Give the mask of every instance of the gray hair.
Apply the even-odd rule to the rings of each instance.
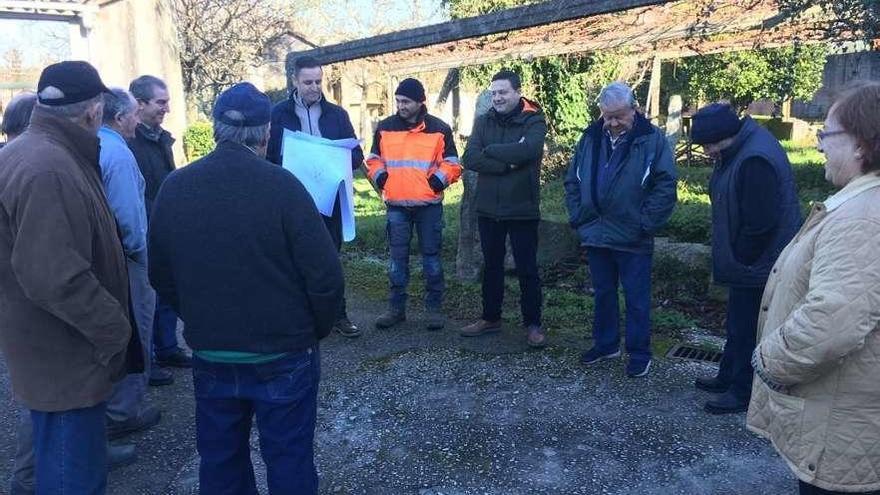
[[[97,102],[101,102],[103,98],[103,94],[100,94],[87,100],[75,103],[63,105],[47,105],[37,102],[37,106],[43,110],[55,116],[67,119],[78,119],[83,117]],[[39,99],[57,99],[64,98],[65,95],[63,91],[53,86],[48,86],[39,93]]]
[[[2,127],[0,127],[0,131],[8,136],[16,136],[24,132],[28,126],[33,109],[37,101],[37,97],[36,93],[28,91],[19,94],[11,99],[2,116]]]
[[[129,92],[122,88],[110,88],[111,92],[103,95],[104,106],[103,113],[103,124],[108,125],[114,123],[117,117],[137,110],[137,103]]]
[[[148,102],[154,98],[155,93],[154,89],[157,87],[164,90],[167,90],[167,86],[165,82],[155,76],[147,75],[143,75],[130,82],[129,90],[136,100],[141,101]]]
[[[628,106],[632,108],[637,108],[638,104],[636,100],[632,89],[623,82],[616,81],[609,84],[602,89],[597,99],[598,105],[606,107],[615,106]]]
[[[265,143],[269,126],[269,123],[257,126],[239,126],[226,124],[218,120],[214,120],[213,124],[214,142],[228,141],[252,147],[261,145]],[[244,121],[244,116],[241,112],[234,110],[229,110],[223,113],[224,118],[236,121]]]

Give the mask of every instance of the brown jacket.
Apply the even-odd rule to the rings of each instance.
[[[856,179],[822,204],[817,204],[801,230],[781,254],[772,271],[764,293],[758,327],[760,340],[754,358],[756,376],[747,421],[749,428],[770,440],[800,480],[830,491],[861,492],[880,490],[880,284],[880,177],[871,174]]]
[[[0,346],[8,365],[15,397],[28,408],[43,411],[60,411],[94,406],[108,398],[113,383],[124,376],[127,345],[132,334],[128,308],[128,286],[124,256],[113,217],[104,196],[98,162],[99,141],[96,135],[66,120],[55,117],[38,107],[34,111],[29,129],[0,151]]]

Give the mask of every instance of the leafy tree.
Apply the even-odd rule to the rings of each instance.
[[[588,55],[546,57],[533,60],[511,59],[478,66],[462,68],[462,81],[465,86],[474,89],[482,89],[486,87],[492,76],[503,68],[513,70],[519,74],[523,83],[522,93],[537,101],[548,116],[549,133],[552,139],[563,146],[573,144],[590,120],[597,117],[598,109],[593,103],[601,87],[619,76],[621,68],[619,56],[597,53]]]
[[[791,47],[746,51],[731,52],[692,57],[679,61],[671,75],[667,70],[668,92],[680,92],[692,103],[704,101],[727,100],[736,107],[742,109],[755,100],[767,98],[777,104],[792,99],[809,100],[821,86],[827,48],[822,44],[807,45],[797,44]]]

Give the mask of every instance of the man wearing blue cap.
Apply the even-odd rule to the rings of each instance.
[[[773,135],[748,116],[740,119],[729,104],[714,103],[699,110],[692,118],[691,141],[702,146],[715,163],[710,183],[712,211],[712,250],[714,283],[728,287],[727,339],[717,377],[697,378],[696,388],[721,395],[705,404],[705,410],[713,415],[747,411],[750,398],[753,373],[751,358],[754,349],[762,293],[771,269],[780,253],[800,228],[802,218],[791,167],[785,152]]]
[[[256,415],[260,435],[261,453],[268,469],[268,486],[270,494],[317,494],[318,480],[312,456],[320,369],[318,341],[330,333],[341,303],[344,285],[341,265],[329,234],[308,192],[290,172],[266,160],[271,108],[269,98],[249,83],[239,83],[220,94],[213,111],[215,151],[168,176],[156,199],[148,231],[149,277],[159,296],[169,302],[185,323],[184,337],[194,352],[193,363],[197,445],[200,456],[200,493],[257,493],[249,446],[252,417]]]

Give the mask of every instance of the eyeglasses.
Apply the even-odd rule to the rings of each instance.
[[[821,142],[826,138],[836,135],[841,134],[845,134],[846,132],[845,130],[841,130],[827,131],[822,129],[817,131],[816,135],[817,137],[817,141]]]

